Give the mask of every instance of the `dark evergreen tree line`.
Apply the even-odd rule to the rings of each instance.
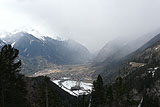
[[[17,59],[19,52],[18,50],[14,48],[10,45],[6,45],[1,49],[0,54],[0,93],[0,107],[27,107],[28,104],[27,103],[26,96],[25,96],[27,92],[26,93],[25,85],[26,85],[23,79],[23,75],[19,74],[21,63],[21,61]]]
[[[35,77],[37,78],[26,77],[21,74],[20,75],[21,67],[22,62],[18,58],[19,51],[10,45],[5,45],[0,51],[0,107],[87,107],[88,105],[88,96],[81,96],[77,98],[70,95],[60,88],[53,83],[52,83],[48,77]],[[64,98],[62,97],[67,97],[68,98]]]
[[[138,73],[143,73],[138,70],[129,75],[131,75],[123,78],[120,76],[117,77],[113,83],[107,85],[103,85],[103,81],[100,75],[98,76],[97,80],[93,82],[93,90],[91,94],[91,107],[130,107],[134,106],[132,107],[138,106],[139,102],[140,104],[140,99],[135,99],[135,96],[141,96],[141,94],[143,98],[142,107],[158,107],[160,106],[159,104],[160,98],[158,98],[157,94],[151,93],[150,91],[154,85],[156,81],[160,79],[158,76],[160,75],[160,70],[158,69],[155,73],[155,77],[153,78],[151,73],[146,74],[144,77],[138,76],[135,79],[135,75],[134,77],[131,76]],[[145,69],[141,69],[139,70],[143,70]],[[133,92],[136,91],[137,89],[137,92]],[[142,74],[138,74],[140,75]],[[136,93],[138,94],[135,94]]]

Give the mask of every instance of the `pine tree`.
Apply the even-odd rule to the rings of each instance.
[[[97,99],[95,98],[97,97],[95,92],[96,90],[95,89],[96,85],[96,81],[93,82],[93,87],[91,95],[91,107],[96,107],[97,106],[96,103]]]
[[[102,77],[99,75],[96,81],[93,82],[93,90],[91,96],[92,98],[91,103],[91,107],[103,107],[104,103],[104,90]]]
[[[106,103],[110,106],[108,107],[112,107],[113,95],[113,91],[112,86],[111,84],[108,88],[107,86],[106,95],[106,101],[107,99]]]
[[[0,54],[0,92],[1,90],[0,97],[0,106],[3,107],[26,107],[26,101],[25,97],[26,93],[25,86],[25,82],[23,80],[23,76],[19,74],[21,63],[21,61],[17,59],[19,52],[18,50],[14,48],[10,45],[6,45],[1,49]],[[24,103],[21,103],[22,102]]]
[[[124,88],[123,80],[121,76],[118,76],[116,79],[115,83],[117,87],[116,90],[116,95],[118,99],[123,93],[125,91],[123,90]]]

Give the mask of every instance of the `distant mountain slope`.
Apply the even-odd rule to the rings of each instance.
[[[153,45],[158,44],[156,43],[160,41],[160,34],[157,35],[149,41],[146,43],[141,47],[137,50],[130,55],[132,55],[137,54],[144,51],[146,49],[153,46]]]
[[[95,59],[95,64],[102,63],[106,63],[118,60],[135,51],[147,42],[152,38],[159,33],[160,30],[157,30],[153,32],[139,37],[133,40],[128,40],[125,38],[119,38],[111,41],[106,44],[100,51]]]
[[[158,35],[154,37],[146,43],[140,48],[134,52],[130,53],[132,54],[127,55],[119,60],[113,61],[108,63],[104,61],[104,62],[100,64],[102,65],[100,70],[99,71],[101,70],[103,72],[99,72],[100,73],[101,73],[105,80],[105,82],[110,82],[107,80],[111,80],[110,79],[115,77],[119,72],[122,67],[125,67],[125,64],[130,61],[138,58],[143,59],[144,57],[146,61],[147,60],[148,61],[149,59],[145,58],[146,51],[155,45],[159,46],[158,45],[160,40],[160,34],[158,34]],[[95,76],[98,74],[98,70],[97,69],[97,73],[96,71],[94,75]],[[151,51],[148,52],[153,53],[154,51],[153,52]],[[141,57],[137,57],[140,56],[141,55]]]
[[[37,71],[37,69],[42,69],[51,65],[56,64],[60,65],[67,64],[81,64],[87,62],[89,59],[90,61],[90,52],[85,47],[78,43],[72,40],[64,40],[64,41],[53,39],[49,37],[45,36],[42,36],[38,37],[33,35],[26,32],[21,32],[15,32],[2,38],[0,38],[8,44],[10,44],[19,50],[21,59],[22,59],[23,63],[23,64],[27,70],[32,71],[34,70]],[[25,72],[26,73],[27,73],[26,69]]]
[[[116,40],[113,40],[107,43],[100,51],[96,57],[94,61],[94,63],[100,63],[104,61],[106,59],[110,57],[114,54],[120,49],[125,46],[126,43],[124,42],[127,42],[119,39],[114,39]]]

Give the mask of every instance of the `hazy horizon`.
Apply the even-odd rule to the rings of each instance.
[[[95,51],[100,49],[109,41],[115,38],[129,38],[129,39],[138,37],[151,32],[155,30],[160,28],[160,12],[158,11],[160,8],[160,0],[136,0],[132,1],[124,0],[119,1],[115,0],[51,0],[0,0],[0,29],[5,30],[10,30],[15,29],[22,26],[30,26],[38,30],[43,33],[45,33],[48,35],[58,36],[75,40],[87,47],[91,52],[95,52]]]

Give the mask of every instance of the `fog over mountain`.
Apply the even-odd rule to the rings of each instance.
[[[49,35],[58,36],[66,38],[70,38],[79,42],[88,47],[90,51],[94,52],[98,50],[104,46],[107,42],[115,38],[120,37],[127,37],[130,39],[140,36],[153,31],[160,28],[160,11],[158,11],[160,8],[160,0],[134,0],[130,1],[126,0],[71,0],[0,0],[0,15],[1,13],[0,22],[0,29],[4,29],[11,30],[23,26],[30,26],[35,28],[42,32],[44,32]]]

